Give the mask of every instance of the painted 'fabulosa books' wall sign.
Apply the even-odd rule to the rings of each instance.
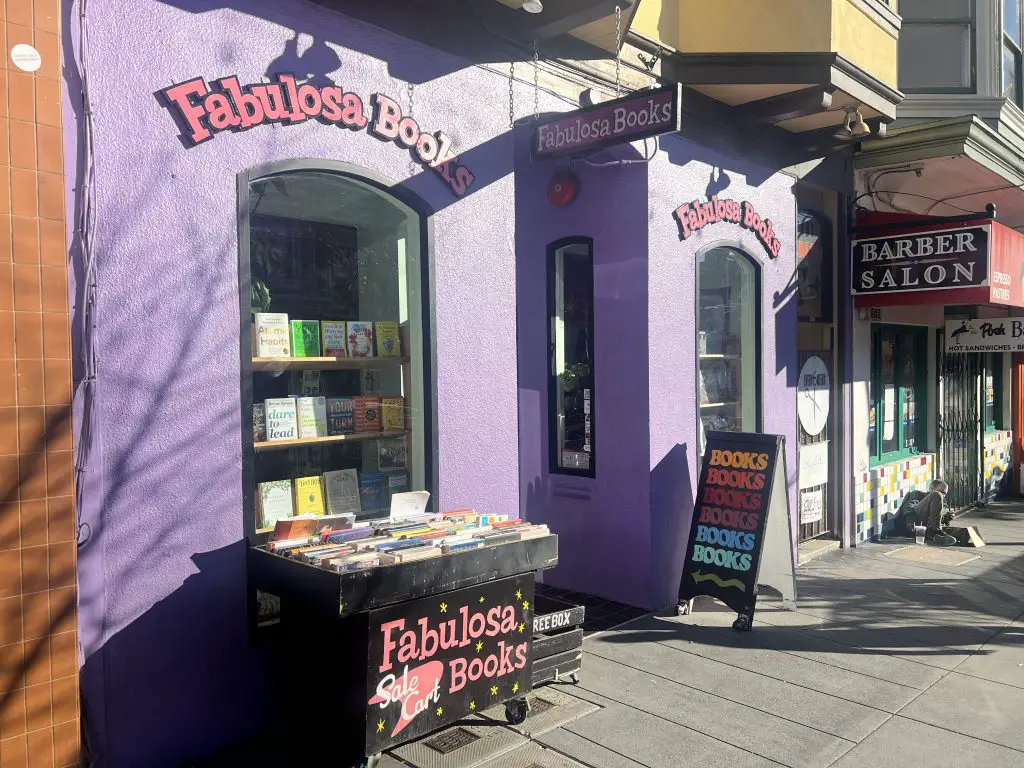
[[[369,114],[361,96],[334,85],[318,87],[308,83],[299,84],[293,75],[278,74],[275,82],[241,85],[236,75],[208,82],[199,77],[162,89],[157,95],[163,106],[169,110],[179,126],[181,139],[186,146],[194,146],[213,139],[216,134],[226,131],[239,131],[270,123],[295,124],[311,119],[352,130],[366,130],[376,137],[409,149],[415,160],[436,172],[456,196],[463,197],[474,183],[474,174],[458,161],[451,138],[441,131],[431,133],[422,129],[414,117],[404,115],[398,102],[381,93],[372,94]]]

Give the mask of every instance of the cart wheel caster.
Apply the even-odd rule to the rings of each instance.
[[[688,600],[684,602],[677,605],[677,616],[685,616],[692,613],[693,600]]]
[[[377,768],[381,761],[382,755],[383,754],[379,753],[366,757],[366,758],[363,764],[363,768]]]
[[[579,684],[579,677],[577,673],[571,673],[569,678],[571,683],[575,685]]]
[[[732,625],[732,628],[737,631],[750,631],[750,619],[745,615],[739,615]]]
[[[505,714],[507,722],[513,726],[522,724],[527,718],[530,709],[528,699],[522,698],[505,703]]]

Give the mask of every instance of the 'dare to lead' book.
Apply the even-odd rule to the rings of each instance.
[[[296,439],[298,428],[296,402],[294,398],[272,398],[264,400],[267,436],[268,441]]]

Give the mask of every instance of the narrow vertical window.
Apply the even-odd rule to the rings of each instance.
[[[553,472],[594,476],[595,464],[595,405],[596,401],[594,361],[594,275],[592,241],[585,238],[574,238],[557,242],[549,247],[549,351],[550,361],[549,416],[551,439],[551,463]]]
[[[985,387],[984,391],[985,405],[985,425],[986,431],[994,431],[1002,428],[1003,369],[1003,353],[986,353],[985,362]]]
[[[698,376],[700,424],[700,452],[703,453],[706,431],[755,432],[760,430],[759,368],[760,364],[760,298],[759,271],[755,261],[740,250],[720,246],[700,255],[698,270]]]

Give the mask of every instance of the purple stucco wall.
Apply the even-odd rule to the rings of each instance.
[[[126,0],[89,3],[89,84],[94,115],[97,309],[94,335],[98,361],[93,440],[81,484],[88,490],[79,512],[90,533],[80,552],[80,616],[86,713],[106,765],[175,765],[180,759],[264,730],[274,715],[265,685],[265,652],[249,646],[246,634],[239,399],[236,175],[248,167],[288,157],[345,160],[408,187],[434,211],[439,489],[439,507],[519,512],[516,398],[513,152],[507,113],[507,80],[305,2],[256,3]],[[409,153],[366,134],[308,123],[228,134],[186,151],[176,138],[177,129],[153,92],[198,75],[211,79],[236,73],[243,83],[258,82],[298,32],[316,37],[318,62],[335,62],[324,74],[365,97],[378,90],[407,105],[407,78],[415,80],[415,113],[426,129],[446,131],[477,178],[471,194],[459,202],[433,172],[418,168],[411,178]],[[78,83],[69,75],[70,103],[76,103]],[[81,179],[71,180],[73,202]],[[72,253],[80,273],[81,252]],[[525,87],[517,101],[528,104]]]
[[[521,144],[516,169],[517,247],[518,256],[521,503],[526,520],[548,523],[562,538],[559,567],[544,577],[547,583],[645,607],[662,608],[673,603],[677,592],[697,477],[697,417],[695,303],[697,252],[718,243],[741,247],[762,263],[762,372],[764,432],[786,435],[789,480],[795,480],[795,306],[785,292],[795,270],[795,208],[792,178],[725,157],[677,137],[663,137],[650,163],[641,162],[643,144],[621,148],[601,158],[604,168],[577,162],[572,168],[580,180],[580,196],[567,208],[555,208],[546,199],[547,182],[565,163],[531,164]],[[575,234],[593,238],[595,264],[596,478],[590,479],[549,473],[548,416],[546,244]],[[783,246],[779,258],[770,260],[754,234],[735,224],[718,223],[682,242],[672,213],[681,203],[705,198],[713,179],[720,197],[751,201],[761,215],[771,218]]]

